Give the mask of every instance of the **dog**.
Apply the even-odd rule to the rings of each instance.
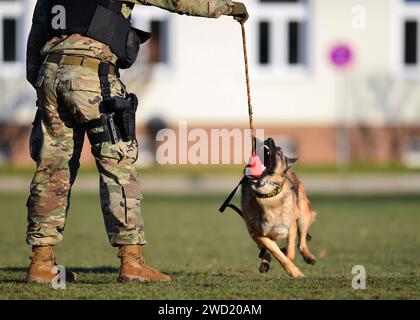
[[[305,277],[293,262],[296,250],[296,237],[300,238],[298,248],[305,262],[312,265],[316,263],[316,259],[309,249],[307,243],[310,239],[309,231],[317,213],[312,211],[310,202],[303,186],[292,169],[293,164],[297,161],[297,158],[290,158],[286,156],[281,148],[277,146],[271,137],[263,142],[264,156],[264,170],[261,176],[256,178],[248,177],[241,181],[241,209],[249,234],[259,247],[261,262],[259,271],[263,273],[268,272],[270,265],[271,255],[275,257],[291,277],[296,278]],[[277,241],[287,238],[287,246],[281,250],[277,244]]]

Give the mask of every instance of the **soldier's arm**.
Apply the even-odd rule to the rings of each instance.
[[[234,3],[230,0],[122,0],[125,2],[130,2],[135,4],[139,4],[155,6],[166,10],[180,14],[184,14],[194,16],[200,16],[205,17],[216,18],[222,15],[231,15],[233,9]]]
[[[27,43],[26,62],[26,76],[28,81],[33,85],[35,84],[42,61],[41,50],[47,40],[48,28],[47,15],[47,11],[46,6],[48,0],[38,0],[35,8],[33,17],[32,24]]]

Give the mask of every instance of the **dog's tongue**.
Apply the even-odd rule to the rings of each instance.
[[[260,177],[263,173],[264,169],[264,167],[260,158],[258,155],[252,155],[250,158],[249,162],[246,169],[246,175],[249,176],[256,178]]]

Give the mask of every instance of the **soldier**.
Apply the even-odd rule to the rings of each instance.
[[[50,282],[55,275],[53,269],[55,262],[53,247],[62,240],[66,217],[69,208],[71,188],[76,178],[85,133],[87,133],[100,177],[100,198],[106,229],[111,245],[118,248],[121,265],[118,280],[142,282],[155,281],[169,281],[170,277],[145,264],[141,252],[141,246],[145,244],[143,221],[140,211],[140,184],[134,164],[137,159],[138,145],[135,135],[135,111],[137,107],[137,100],[134,94],[129,94],[119,78],[119,68],[128,68],[135,62],[140,44],[148,40],[149,34],[130,26],[131,13],[135,4],[152,5],[175,13],[216,18],[222,15],[230,15],[243,24],[249,15],[244,4],[226,0],[38,0],[35,10],[27,50],[27,78],[37,91],[38,106],[30,141],[31,156],[38,165],[30,187],[30,195],[27,202],[28,212],[27,243],[32,246],[31,262],[25,282]]]

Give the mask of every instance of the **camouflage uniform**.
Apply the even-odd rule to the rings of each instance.
[[[28,202],[28,218],[27,243],[31,245],[54,245],[62,240],[67,212],[69,208],[70,192],[76,177],[85,134],[84,124],[100,117],[99,105],[102,101],[100,83],[97,70],[86,67],[49,63],[44,63],[39,73],[44,80],[37,88],[38,102],[38,110],[31,136],[31,155],[38,165],[31,184]],[[136,139],[128,142],[119,141],[116,145],[108,142],[92,145],[91,149],[100,175],[100,188],[101,206],[109,239],[113,246],[136,244],[144,244],[143,221],[140,211],[141,196],[139,179],[134,166],[138,153],[138,145]],[[112,53],[107,45],[78,34],[53,38],[44,45],[41,56],[45,58],[49,54],[75,55],[95,58],[115,64],[117,57]],[[209,17],[217,17],[223,14],[231,14],[232,3],[228,0],[132,0],[127,2],[156,6],[176,13]],[[117,77],[109,75],[113,96],[125,96],[125,87]],[[28,70],[38,70],[40,61],[28,59]],[[131,13],[131,9],[124,5],[122,11],[126,17]]]

